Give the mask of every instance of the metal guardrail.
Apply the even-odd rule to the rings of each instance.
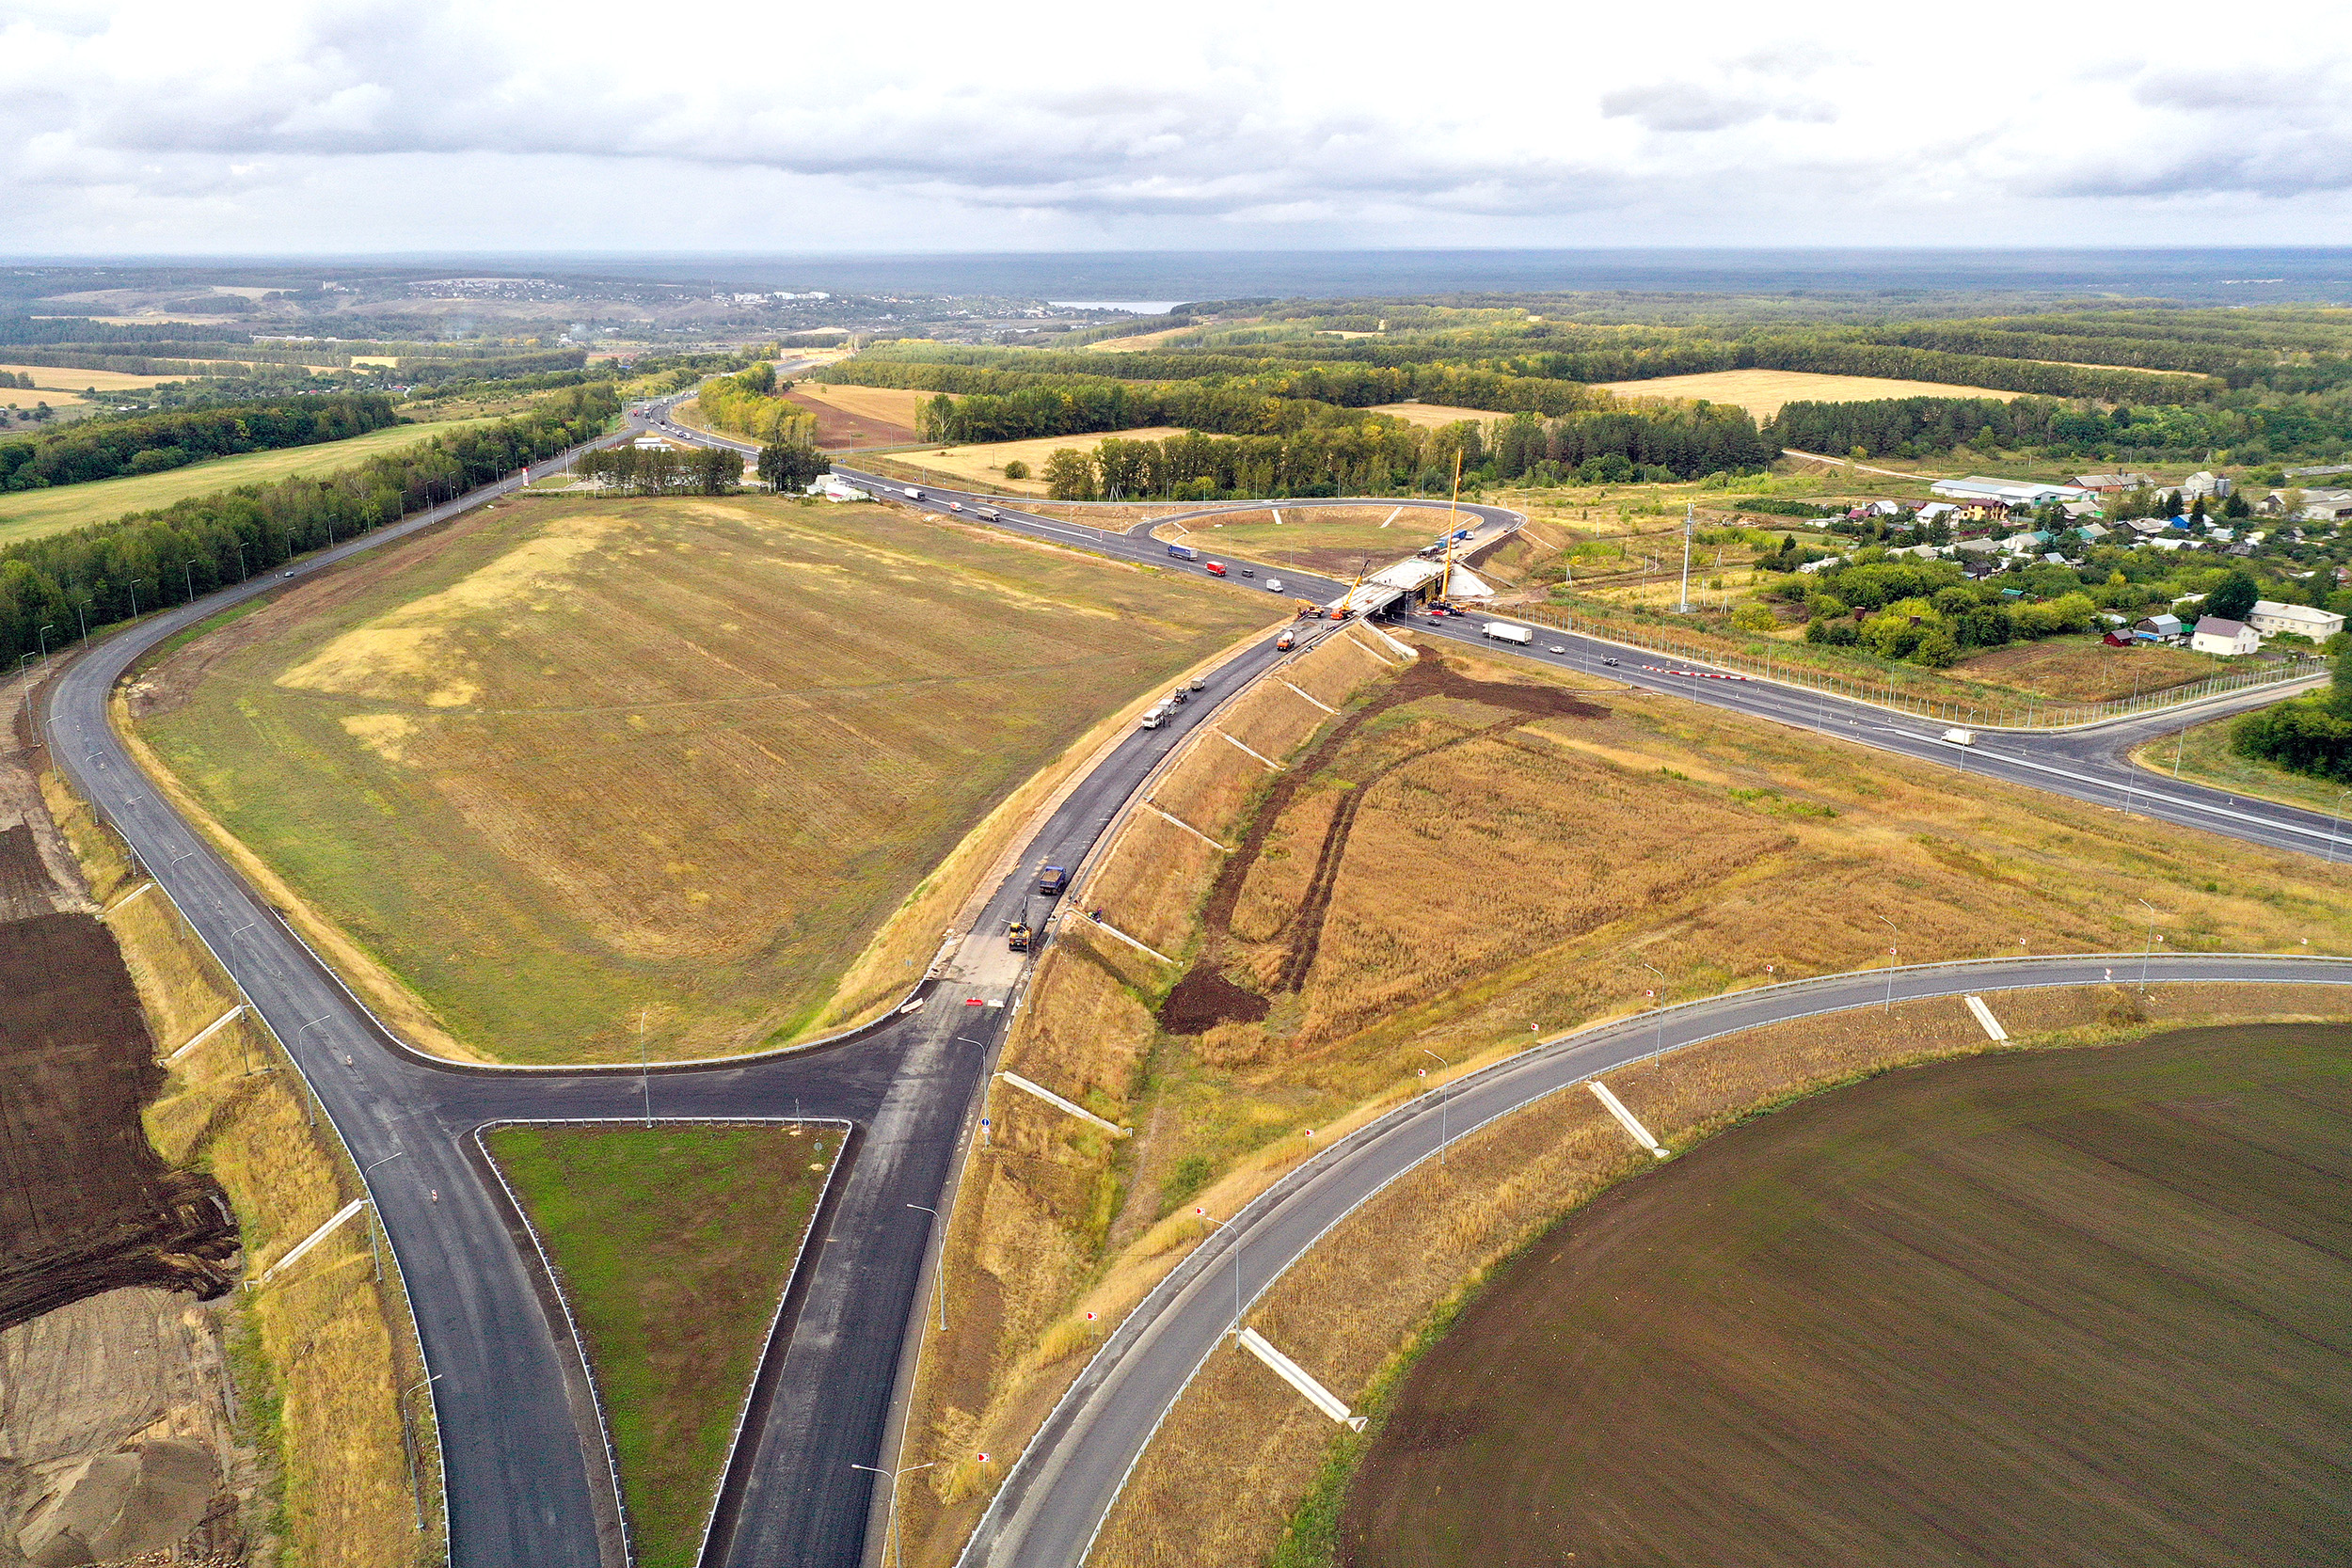
[[[1513,606],[1500,613],[1697,663],[1705,664],[1940,722],[1993,729],[2042,730],[2069,728],[2191,705],[2257,687],[2290,684],[2328,674],[2332,665],[2326,657],[2302,657],[2141,694],[2092,704],[2046,704],[2027,698],[2016,705],[1919,697],[1893,682],[1851,678],[1801,664],[1605,616],[1578,615],[1557,605]]]

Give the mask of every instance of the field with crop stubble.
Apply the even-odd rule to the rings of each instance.
[[[502,505],[293,594],[180,651],[133,693],[140,731],[205,811],[421,999],[458,1042],[524,1063],[635,1055],[642,1028],[656,1057],[755,1048],[897,995],[930,958],[961,895],[839,995],[853,961],[989,812],[1111,713],[1268,619],[1253,598],[866,505],[819,507],[751,499]]]

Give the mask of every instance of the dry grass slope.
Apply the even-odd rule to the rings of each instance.
[[[822,508],[751,499],[501,507],[245,618],[181,653],[135,701],[142,732],[207,811],[415,991],[460,1041],[506,1059],[539,1061],[633,1054],[641,1021],[656,1055],[710,1054],[777,1041],[903,989],[938,943],[938,924],[897,945],[898,974],[860,970],[859,996],[835,995],[853,960],[902,907],[940,890],[925,879],[985,816],[1106,716],[1267,619],[1248,597],[866,506]],[[926,915],[951,919],[961,894],[921,904]]]

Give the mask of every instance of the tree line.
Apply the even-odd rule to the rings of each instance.
[[[723,495],[730,492],[740,483],[746,462],[740,452],[720,448],[697,448],[683,451],[666,447],[623,445],[583,452],[575,464],[575,473],[628,496],[657,496],[674,494]]]
[[[1638,478],[1680,479],[1766,467],[1775,455],[1744,411],[1728,405],[1665,405],[1637,410],[1606,410],[1546,420],[1530,412],[1496,423],[1464,420],[1427,430],[1383,418],[1313,424],[1279,434],[1220,436],[1195,430],[1161,440],[1104,439],[1090,451],[1067,447],[1051,453],[1040,474],[1057,499],[1146,496],[1208,500],[1236,496],[1280,498],[1377,494],[1403,488],[1438,494],[1452,487],[1456,458],[1469,483],[1516,479],[1549,484],[1573,475],[1597,483]]]
[[[0,388],[32,390],[36,385],[28,372],[0,371]]]
[[[714,377],[702,385],[696,396],[702,419],[715,428],[751,436],[767,443],[813,445],[817,419],[812,412],[784,398],[791,384],[778,385],[773,364],[763,360],[736,374]]]
[[[512,472],[525,463],[593,438],[610,427],[620,407],[611,383],[599,382],[552,392],[538,408],[488,425],[431,437],[414,449],[372,458],[334,474],[247,486],[185,499],[168,508],[0,547],[0,665],[12,667],[20,655],[56,647],[127,616],[265,573],[301,553],[365,532]]]
[[[164,470],[208,458],[341,440],[399,422],[389,398],[374,393],[224,405],[118,420],[93,420],[35,436],[0,442],[0,490],[27,490]]]

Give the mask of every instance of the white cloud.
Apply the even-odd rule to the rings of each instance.
[[[1953,21],[1844,3],[1772,10],[1708,0],[1670,9],[1484,8],[1462,19],[1213,0],[1173,11],[901,3],[883,11],[723,4],[676,13],[601,2],[459,7],[451,0],[265,0],[227,13],[178,4],[0,0],[0,200],[7,249],[358,250],[525,245],[974,248],[1104,245],[2115,241],[2183,214],[2246,242],[2343,240],[2352,224],[2352,53],[2333,7],[2291,0],[2245,37],[2174,41],[2156,15],[2118,29],[2110,7],[1991,2]],[[2328,40],[2275,65],[2275,38]]]

